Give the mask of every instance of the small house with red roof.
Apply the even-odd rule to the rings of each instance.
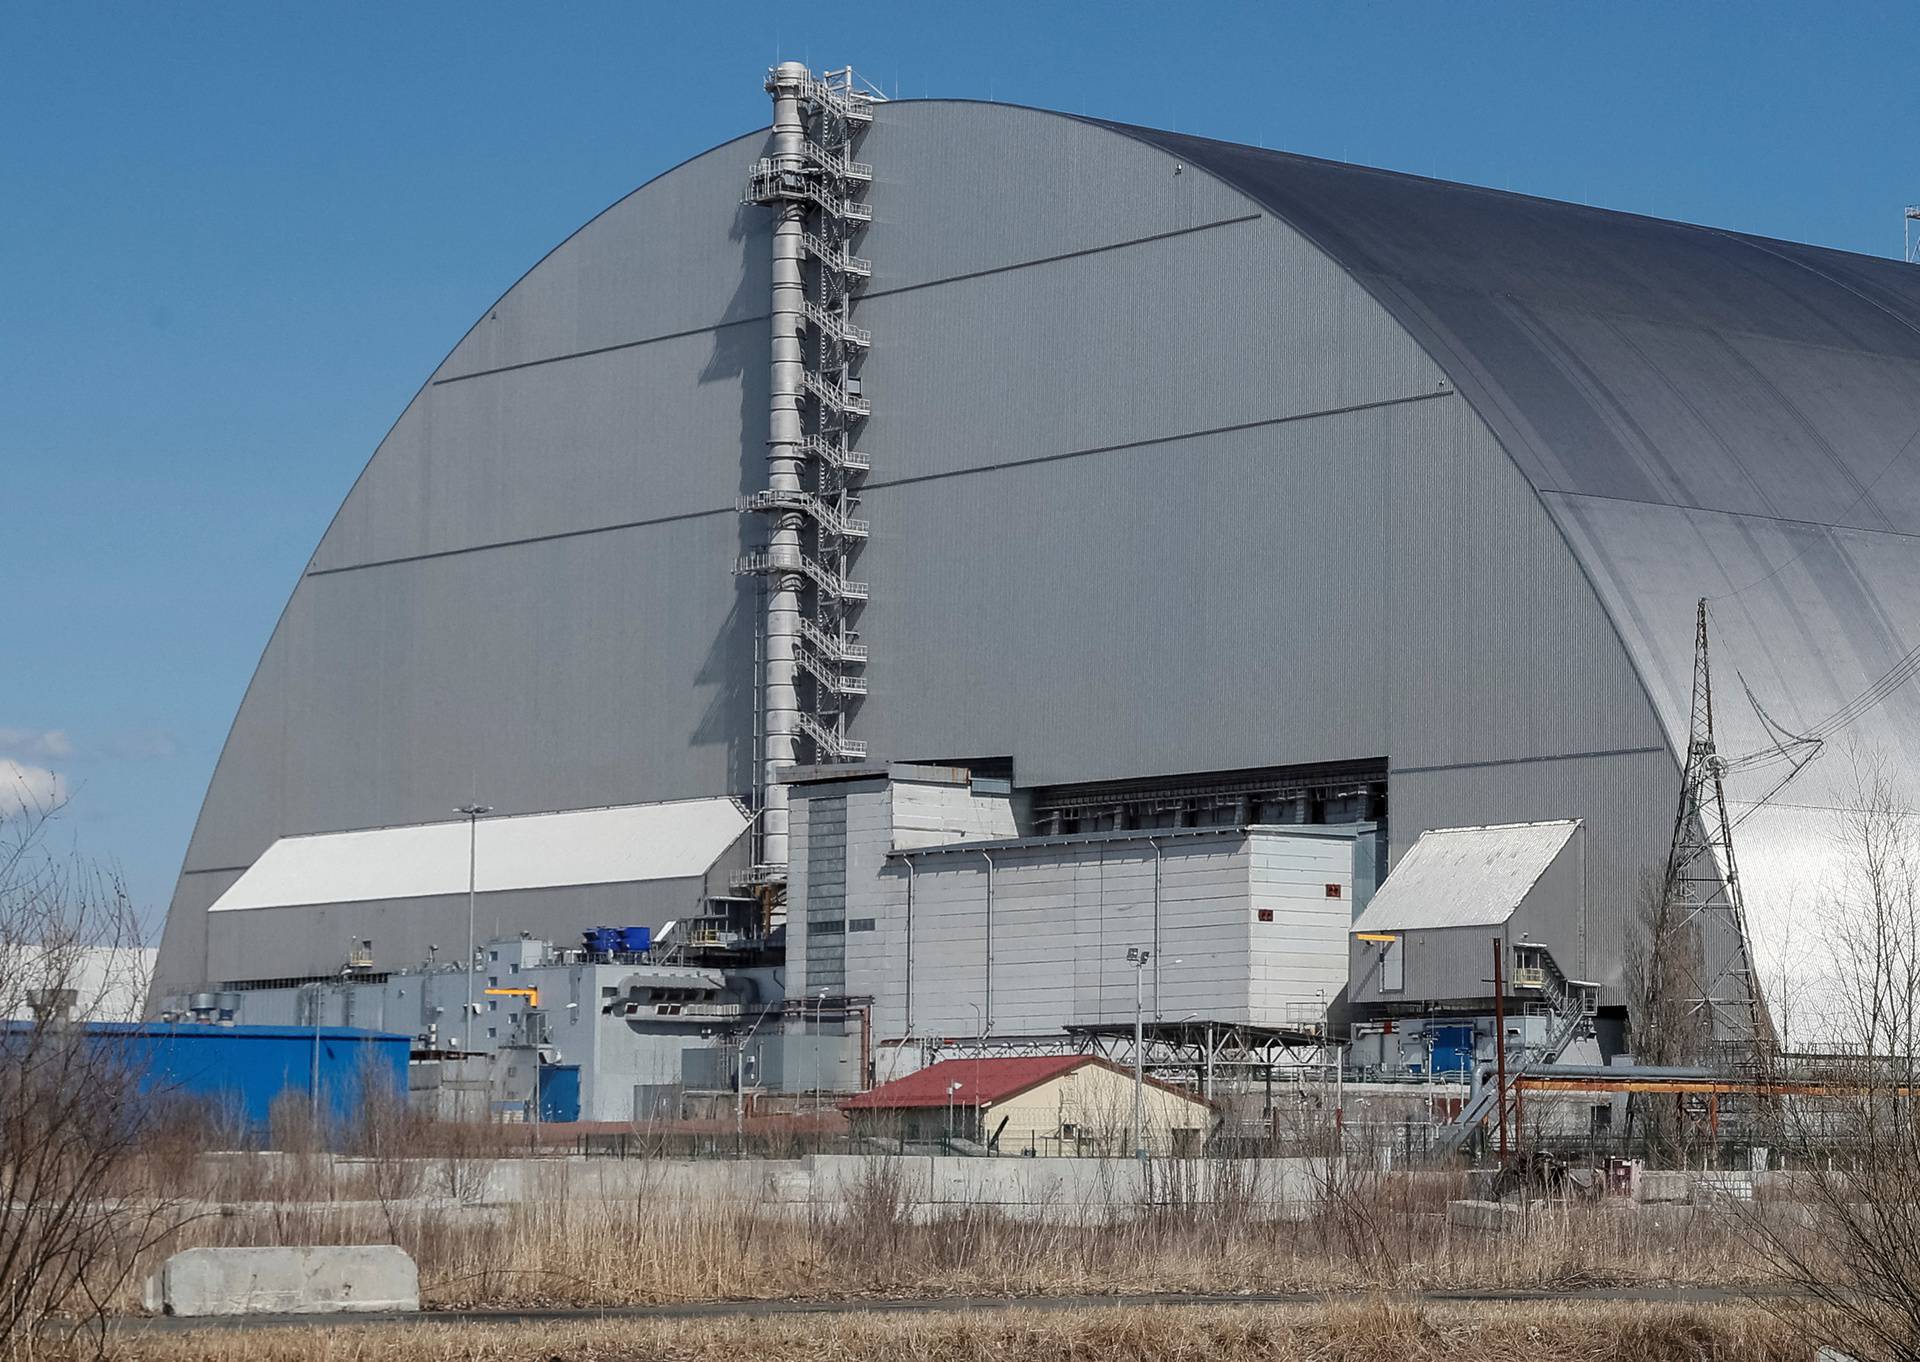
[[[1075,1054],[945,1060],[879,1086],[841,1103],[855,1136],[937,1145],[953,1139],[1001,1155],[1060,1156],[1130,1156],[1134,1151],[1134,1079],[1131,1071],[1102,1058]],[[1141,1086],[1143,1143],[1150,1154],[1198,1154],[1205,1142],[1214,1118],[1209,1104],[1197,1093],[1148,1077]]]

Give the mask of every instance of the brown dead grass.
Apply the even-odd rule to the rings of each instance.
[[[1744,1362],[1807,1362],[1810,1349],[1804,1338],[1758,1311],[1734,1307],[1592,1304],[1421,1305],[1381,1300],[1296,1307],[1124,1308],[1052,1312],[988,1310],[903,1316],[819,1315],[704,1321],[610,1321],[532,1325],[371,1325],[342,1328],[209,1331],[116,1340],[109,1355],[116,1362],[540,1362],[1039,1362],[1096,1359],[1108,1362],[1443,1362],[1698,1362],[1732,1358]]]
[[[463,1209],[360,1203],[274,1206],[263,1213],[198,1221],[153,1256],[194,1245],[397,1243],[416,1257],[427,1302],[436,1307],[582,1306],[720,1300],[971,1295],[1050,1295],[1152,1291],[1244,1292],[1593,1287],[1675,1283],[1732,1284],[1760,1279],[1751,1254],[1731,1224],[1666,1225],[1619,1205],[1540,1205],[1518,1231],[1494,1235],[1449,1225],[1443,1212],[1448,1188],[1388,1180],[1353,1198],[1336,1198],[1305,1220],[1272,1219],[1250,1205],[1168,1207],[1079,1225],[1018,1220],[987,1207],[955,1207],[929,1223],[916,1220],[882,1191],[810,1215],[777,1209],[756,1198],[683,1200],[666,1195],[538,1199],[508,1206]]]

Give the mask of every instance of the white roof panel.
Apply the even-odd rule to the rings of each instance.
[[[1351,931],[1390,931],[1467,926],[1493,926],[1505,923],[1578,830],[1578,819],[1547,822],[1425,831],[1388,876],[1353,925]]]
[[[478,892],[688,878],[703,875],[746,829],[751,819],[738,802],[725,797],[479,819],[473,841],[473,879]],[[212,905],[211,912],[465,894],[469,881],[469,830],[466,820],[280,838]]]

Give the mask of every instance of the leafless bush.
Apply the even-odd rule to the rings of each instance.
[[[1818,1051],[1768,1056],[1775,1150],[1791,1173],[1785,1199],[1759,1198],[1737,1211],[1746,1231],[1761,1248],[1777,1280],[1792,1289],[1779,1303],[1815,1338],[1865,1362],[1907,1362],[1920,1356],[1920,1126],[1916,1120],[1916,1059],[1920,1057],[1920,821],[1880,760],[1856,757],[1855,793],[1835,833],[1842,865],[1821,922],[1829,973],[1817,995]]]
[[[1711,1039],[1705,1010],[1690,1005],[1689,996],[1703,989],[1703,951],[1699,919],[1676,918],[1667,912],[1668,887],[1661,872],[1649,868],[1643,875],[1629,924],[1625,956],[1624,985],[1634,1004],[1629,1013],[1628,1048],[1639,1064],[1663,1066],[1700,1063],[1710,1050]],[[1693,1125],[1663,1097],[1635,1096],[1629,1103],[1629,1127],[1635,1144],[1650,1165],[1665,1168],[1687,1168],[1693,1156]]]
[[[434,1131],[433,1142],[436,1149],[433,1189],[459,1205],[474,1205],[485,1196],[500,1152],[498,1134],[491,1127],[477,1123],[448,1123]]]
[[[147,1155],[164,1113],[159,1095],[142,1091],[142,1074],[127,1041],[90,1031],[84,1023],[121,1006],[127,987],[144,988],[120,975],[137,963],[138,924],[119,878],[76,855],[59,855],[48,846],[54,810],[36,808],[0,823],[0,1019],[0,1055],[0,1354],[29,1353],[58,1319],[68,1347],[103,1347],[105,1313],[147,1249],[171,1232],[183,1217],[177,1201],[161,1180],[168,1160]]]

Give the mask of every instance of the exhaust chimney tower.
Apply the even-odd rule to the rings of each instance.
[[[737,572],[767,577],[758,695],[760,742],[756,775],[760,844],[752,879],[762,884],[783,882],[788,858],[788,797],[778,772],[799,762],[804,741],[816,763],[858,760],[866,747],[848,735],[849,708],[867,691],[860,670],[867,656],[851,620],[868,591],[847,574],[868,525],[853,515],[868,459],[853,448],[853,434],[870,410],[853,369],[871,336],[850,322],[854,290],[872,269],[849,248],[872,211],[853,197],[872,177],[871,167],[850,159],[856,137],[871,121],[878,94],[858,87],[850,67],[816,77],[802,63],[786,62],[770,71],[765,86],[774,103],[770,153],[754,166],[746,202],[772,208],[768,478],[765,490],[740,499],[740,511],[768,516],[767,547],[741,557]]]

